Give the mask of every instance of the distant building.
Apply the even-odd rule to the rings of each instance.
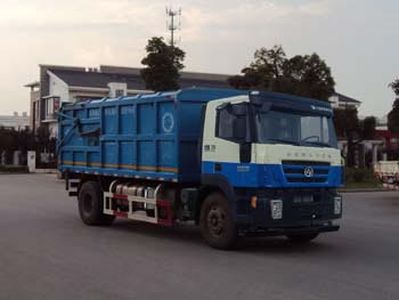
[[[22,115],[20,115],[16,112],[12,115],[0,115],[0,127],[9,129],[22,130],[29,128],[29,121],[30,119],[26,112],[22,113]]]
[[[357,109],[360,107],[361,103],[361,101],[355,99],[344,95],[339,93],[336,93],[330,97],[329,100],[329,101],[334,109],[348,109],[353,108]]]
[[[40,86],[40,82],[36,81],[38,82],[33,82],[26,85],[24,86],[30,88],[30,116],[29,125],[32,130],[33,130],[37,129],[40,125],[40,111],[39,107],[40,101],[40,92],[39,88]]]
[[[152,92],[145,89],[145,85],[141,77],[139,68],[135,68],[108,66],[101,66],[98,68],[90,68],[47,65],[40,65],[40,80],[24,85],[30,89],[30,125],[34,131],[40,126],[47,126],[52,136],[56,136],[57,128],[56,113],[62,102],[75,102],[106,97],[115,97]],[[227,80],[230,75],[186,72],[181,72],[180,85],[182,88],[195,86],[199,86],[225,88],[229,87]]]
[[[388,130],[388,115],[385,115],[379,118],[377,118],[377,122],[376,127],[377,130]]]
[[[40,79],[24,86],[30,88],[30,117],[29,124],[32,129],[36,131],[40,126],[48,127],[50,134],[54,137],[57,132],[57,121],[56,113],[62,102],[77,102],[89,99],[95,99],[107,97],[115,97],[152,92],[146,89],[140,74],[140,68],[119,67],[102,65],[98,68],[91,68],[50,65],[39,65],[40,71]],[[222,88],[229,88],[228,78],[232,75],[189,72],[181,72],[180,85],[183,88],[196,86]],[[336,92],[329,100],[334,108],[342,109],[347,108],[358,108],[362,102]]]

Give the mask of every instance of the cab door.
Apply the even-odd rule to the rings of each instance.
[[[241,96],[227,101],[216,101],[208,103],[206,111],[204,129],[202,152],[202,173],[222,176],[229,181],[230,184],[236,187],[246,187],[256,185],[257,177],[256,166],[250,162],[255,159],[252,144],[250,139],[251,135],[249,123],[249,108],[247,96]]]

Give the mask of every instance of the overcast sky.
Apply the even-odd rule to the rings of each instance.
[[[0,21],[1,52],[0,61],[0,114],[10,114],[14,111],[29,111],[29,91],[22,85],[38,79],[38,64],[76,65],[89,67],[104,64],[139,67],[147,39],[153,36],[167,36],[165,6],[172,4],[176,7],[182,6],[181,31],[177,34],[182,38],[179,46],[187,52],[186,70],[204,72],[236,74],[251,61],[254,51],[262,46],[271,47],[275,44],[281,44],[289,56],[317,52],[332,69],[337,91],[363,101],[360,111],[362,115],[372,114],[382,117],[390,108],[394,96],[387,86],[399,73],[399,1],[389,0],[218,0],[211,1],[199,0],[174,1],[140,0],[0,0]]]

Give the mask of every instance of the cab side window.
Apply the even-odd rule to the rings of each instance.
[[[222,109],[218,111],[217,121],[218,125],[216,129],[216,136],[220,138],[229,140],[233,139],[233,125],[235,117],[233,114],[226,109]]]
[[[223,106],[217,109],[216,130],[216,137],[234,142],[240,142],[244,141],[247,135],[247,117],[246,112],[247,108],[246,105],[240,104],[231,105]]]

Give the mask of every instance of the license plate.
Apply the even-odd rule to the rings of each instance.
[[[314,198],[312,194],[305,194],[303,195],[295,195],[294,198],[294,203],[301,204],[312,203],[314,202]]]

